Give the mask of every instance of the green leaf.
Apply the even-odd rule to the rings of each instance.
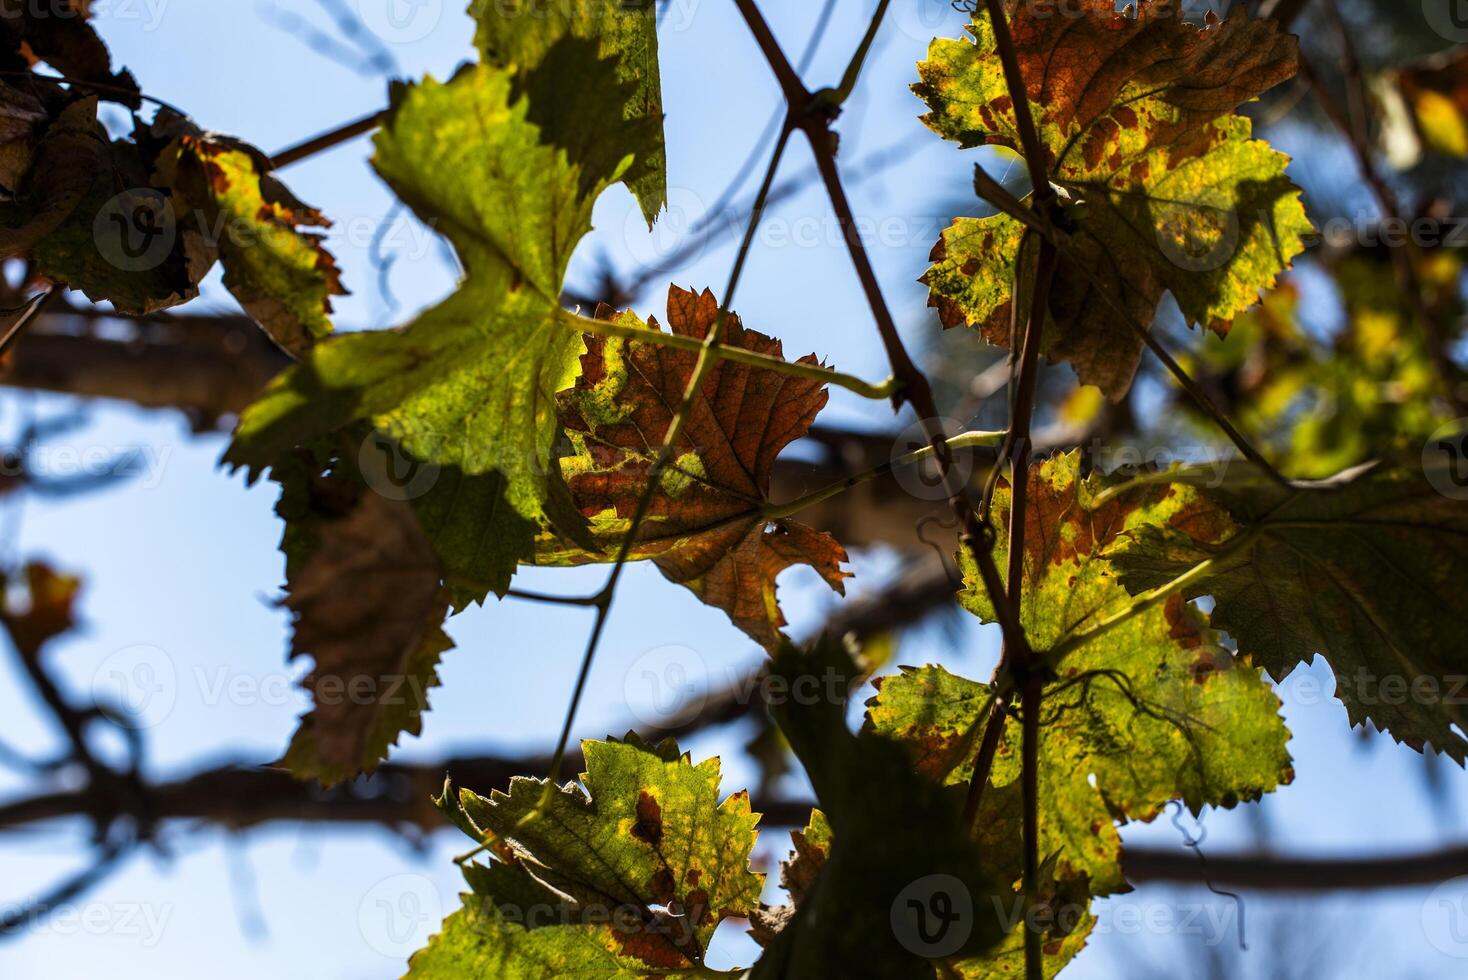
[[[1462,586],[1468,573],[1468,509],[1450,467],[1461,464],[1461,440],[1447,440],[1447,448],[1428,454],[1429,471],[1381,466],[1311,487],[1287,489],[1242,466],[1219,488],[1174,487],[1169,520],[1138,528],[1118,541],[1110,556],[1131,591],[1152,589],[1198,569],[1182,595],[1214,597],[1213,625],[1234,637],[1240,648],[1279,680],[1318,653],[1331,664],[1352,725],[1368,721],[1421,752],[1428,743],[1462,764],[1468,753],[1460,686],[1468,665],[1459,625],[1468,615],[1468,598]]]
[[[461,823],[473,828],[477,839],[490,845],[493,862],[465,869],[473,891],[464,895],[464,907],[446,920],[444,928],[411,962],[409,977],[483,977],[536,978],[571,975],[621,980],[648,976],[705,977],[714,974],[702,964],[712,935],[723,919],[746,917],[757,909],[764,877],[748,868],[758,821],[744,792],[719,802],[720,767],[717,758],[696,765],[670,741],[654,748],[630,736],[628,742],[583,742],[587,768],[580,781],[555,789],[547,812],[532,818],[546,787],[543,780],[515,778],[506,792],[484,798],[466,790],[460,793]]]
[[[846,728],[846,699],[857,670],[840,641],[826,638],[806,652],[787,644],[776,653],[771,670],[771,711],[811,779],[826,826],[814,818],[804,843],[822,851],[821,866],[808,886],[802,881],[792,913],[757,919],[768,949],[751,974],[751,979],[864,976],[933,980],[937,961],[979,954],[999,940],[1005,928],[996,912],[1006,891],[967,835],[960,818],[961,796],[915,772],[902,746],[871,730],[854,735]]]
[[[1008,4],[1021,69],[1049,161],[1051,182],[1060,189],[1070,242],[1061,258],[1043,347],[1053,361],[1070,360],[1081,379],[1118,400],[1129,390],[1143,345],[1131,321],[1149,327],[1164,292],[1171,291],[1189,321],[1223,333],[1305,246],[1302,238],[1311,232],[1296,190],[1283,175],[1287,158],[1250,137],[1250,123],[1233,109],[1295,74],[1296,44],[1271,21],[1253,19],[1242,9],[1222,24],[1211,15],[1203,31],[1187,25],[1173,0],[1145,1],[1130,14],[1118,13],[1110,0],[1086,0],[1063,17],[1020,2]],[[975,41],[935,39],[914,90],[932,109],[923,122],[941,135],[966,147],[990,144],[1020,149],[1014,113],[989,18],[978,15],[969,29]],[[983,219],[960,218],[939,240],[926,281],[946,325],[975,324],[992,343],[1008,346],[1017,245],[1024,231],[1015,219],[1003,214]],[[1116,298],[1129,316],[1120,316],[1097,292]]]
[[[518,522],[554,526],[575,540],[583,529],[562,485],[553,450],[558,434],[555,393],[573,384],[583,346],[580,335],[558,322],[560,285],[571,250],[588,229],[595,196],[622,173],[633,158],[629,135],[608,132],[598,151],[571,157],[565,149],[545,143],[528,115],[542,79],[567,73],[566,58],[589,58],[586,42],[568,37],[525,77],[528,95],[515,98],[516,76],[488,65],[468,67],[445,85],[432,80],[398,91],[393,114],[377,138],[376,167],[422,219],[449,235],[467,272],[459,291],[403,329],[336,338],[274,384],[243,418],[227,460],[257,470],[297,446],[363,419],[400,442],[405,453],[426,464],[455,468],[467,479],[498,473],[513,514],[472,527],[471,540],[505,540]],[[496,548],[492,567],[483,552],[454,563],[477,565],[472,577],[503,591],[525,547]],[[598,100],[621,98],[612,62],[592,60],[581,68],[601,80],[576,103],[589,118],[612,111]],[[556,93],[551,101],[567,102],[567,93]]]
[[[656,3],[646,0],[618,3],[584,2],[543,3],[538,0],[472,0],[470,13],[477,23],[476,43],[486,63],[513,69],[519,86],[545,65],[559,44],[569,37],[594,43],[596,57],[615,63],[615,76],[621,92],[621,106],[609,116],[555,114],[567,105],[600,110],[590,89],[607,84],[585,70],[590,61],[580,57],[563,72],[539,72],[548,83],[563,86],[570,95],[565,101],[531,96],[531,121],[540,126],[542,138],[575,155],[604,141],[608,122],[623,121],[616,129],[637,134],[636,159],[622,178],[637,197],[650,226],[666,202],[666,166],[662,127],[662,101],[656,25]]]
[[[1053,666],[1057,677],[1046,687],[1041,745],[1041,856],[1055,858],[1060,881],[1085,880],[1092,895],[1124,888],[1114,819],[1150,821],[1168,801],[1180,800],[1195,812],[1205,805],[1233,806],[1287,783],[1292,776],[1278,697],[1264,683],[1259,670],[1224,649],[1200,612],[1177,597],[1126,618],[1133,600],[1102,553],[1122,536],[1167,517],[1167,488],[1145,486],[1101,500],[1102,481],[1079,479],[1079,452],[1049,459],[1029,472],[1022,626],[1038,654],[1068,642],[1075,647]],[[948,782],[968,782],[991,692],[988,686],[954,677],[938,668],[927,668],[884,681],[869,716],[875,728],[911,743],[924,772]],[[1018,720],[1009,719],[979,819],[1018,837],[1021,734]],[[962,557],[966,587],[959,601],[986,621],[995,619],[970,558]],[[995,513],[1007,517],[1008,489],[1001,488],[995,499]],[[1082,640],[1102,621],[1117,618],[1119,624],[1092,638]],[[1008,566],[1003,545],[995,556],[1001,568]]]

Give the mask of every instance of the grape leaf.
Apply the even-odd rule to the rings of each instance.
[[[10,137],[0,148],[0,181],[15,189],[14,200],[0,207],[0,254],[33,258],[37,273],[129,314],[148,314],[196,297],[198,284],[218,259],[224,259],[226,286],[276,341],[296,355],[329,330],[330,296],[344,293],[332,256],[322,247],[320,236],[300,233],[297,225],[328,226],[321,214],[301,203],[270,173],[270,163],[259,150],[227,136],[205,133],[188,120],[164,109],[151,126],[136,122],[132,140],[111,140],[97,118],[95,97],[64,104],[64,92],[40,77],[25,95],[9,87],[0,90],[0,130]]]
[[[794,849],[787,860],[781,861],[780,884],[790,897],[790,903],[773,908],[763,906],[750,915],[750,935],[762,946],[768,946],[794,917],[796,909],[806,901],[829,857],[832,844],[832,831],[823,811],[813,809],[806,828],[790,832]]]
[[[823,384],[721,359],[713,367],[692,410],[631,557],[652,560],[669,579],[690,588],[704,602],[724,610],[741,629],[769,649],[778,644],[784,620],[774,595],[778,573],[795,564],[810,564],[835,591],[844,593],[846,551],[830,536],[789,520],[765,518],[772,465],[783,448],[805,434],[828,398]],[[560,395],[561,417],[574,452],[562,461],[574,502],[589,519],[598,548],[592,552],[554,540],[542,540],[536,561],[545,564],[611,560],[624,538],[666,433],[695,369],[698,353],[649,343],[587,335],[581,373],[574,388]],[[718,317],[719,304],[710,292],[695,293],[671,287],[668,301],[669,328],[674,335],[703,339]],[[722,325],[721,344],[781,357],[780,341],[746,329],[732,313]],[[655,320],[645,324],[632,313],[600,315],[651,333],[662,330]],[[800,363],[816,363],[812,354]]]
[[[441,628],[449,603],[440,586],[440,565],[409,504],[360,489],[355,492],[339,478],[304,483],[315,475],[308,469],[280,468],[276,478],[290,480],[283,489],[281,513],[291,519],[284,547],[289,557],[286,605],[293,613],[292,657],[313,656],[314,668],[301,684],[313,696],[314,710],[302,717],[283,761],[298,778],[316,778],[327,786],[375,768],[402,733],[418,735],[431,688],[438,686],[437,667],[440,655],[453,646]]]
[[[22,179],[29,172],[39,139],[51,120],[51,113],[45,101],[36,93],[26,91],[0,80],[0,189],[10,198],[19,191]]]
[[[1213,624],[1237,640],[1239,648],[1278,679],[1319,653],[1337,674],[1337,692],[1353,725],[1368,721],[1421,752],[1427,743],[1462,764],[1468,756],[1468,742],[1460,732],[1466,721],[1459,690],[1468,665],[1458,624],[1468,612],[1462,584],[1468,574],[1468,503],[1442,492],[1434,482],[1451,479],[1459,455],[1447,455],[1442,471],[1379,467],[1310,488],[1286,489],[1241,466],[1222,487],[1210,489],[1177,484],[1170,518],[1133,529],[1109,553],[1129,590],[1152,589],[1208,562],[1183,595],[1214,597]],[[1461,441],[1451,441],[1443,452],[1461,454]]]
[[[492,66],[468,66],[446,84],[429,80],[398,91],[392,116],[377,139],[376,167],[424,220],[440,228],[454,242],[467,271],[460,290],[404,329],[340,337],[318,347],[307,361],[278,380],[243,417],[228,459],[257,471],[291,448],[364,418],[399,441],[407,454],[427,464],[456,467],[468,478],[496,472],[505,480],[506,522],[554,523],[562,534],[579,537],[580,521],[565,501],[552,451],[558,434],[554,393],[571,385],[583,347],[579,334],[558,323],[560,285],[571,250],[588,229],[594,196],[627,168],[636,136],[611,127],[605,118],[620,97],[611,62],[594,62],[574,76],[598,81],[582,99],[582,111],[603,121],[587,128],[586,139],[600,141],[602,171],[586,171],[563,150],[543,143],[525,98],[510,102],[514,77]],[[569,38],[548,55],[538,72],[568,74],[565,58],[586,56],[585,43]],[[507,582],[515,563],[507,562],[486,577]],[[475,537],[500,537],[505,528],[490,522]],[[533,72],[528,91],[538,91]]]
[[[1085,0],[1063,16],[1028,4],[1007,4],[1020,66],[1073,238],[1068,254],[1062,254],[1053,295],[1054,320],[1042,340],[1051,361],[1071,361],[1080,378],[1118,401],[1129,390],[1143,345],[1130,321],[1149,326],[1164,292],[1171,291],[1189,322],[1223,333],[1305,246],[1302,237],[1312,231],[1296,191],[1283,174],[1288,159],[1251,137],[1251,124],[1232,110],[1295,74],[1297,44],[1272,21],[1251,19],[1242,7],[1224,23],[1211,14],[1203,31],[1186,24],[1174,0],[1144,1],[1124,14],[1109,0]],[[977,16],[969,29],[975,41],[935,39],[914,90],[932,109],[923,122],[959,145],[1020,147],[1012,105],[988,16]],[[1017,246],[1024,228],[1004,214],[982,219],[959,218],[933,249],[934,267],[923,277],[946,325],[973,324],[993,343],[1008,346]],[[1120,301],[1130,317],[1122,317],[1096,295],[1099,288]]]
[[[766,952],[752,972],[750,979],[867,976],[929,980],[941,975],[936,963],[980,954],[1000,938],[1004,928],[995,914],[1002,888],[966,833],[959,814],[961,797],[914,771],[902,746],[873,731],[852,734],[846,727],[846,702],[857,670],[840,641],[826,637],[804,652],[787,643],[775,654],[770,677],[778,683],[769,708],[810,777],[824,820],[814,817],[805,842],[824,852],[819,868],[803,869],[793,914],[760,917],[760,928],[784,927],[766,939]]]
[[[629,735],[627,742],[583,742],[587,768],[580,781],[556,788],[546,814],[526,820],[542,798],[545,781],[516,777],[507,792],[481,797],[466,789],[460,793],[455,821],[496,855],[490,864],[465,869],[472,890],[427,947],[412,958],[409,976],[425,978],[474,976],[516,978],[576,975],[608,980],[635,980],[649,975],[691,977],[711,975],[703,963],[713,933],[724,919],[746,917],[757,907],[764,877],[749,868],[758,819],[742,791],[719,803],[720,767],[717,758],[696,765],[669,740],[654,748]]]
[[[1247,659],[1228,654],[1199,611],[1174,597],[1075,647],[1055,667],[1058,677],[1047,687],[1041,751],[1041,855],[1056,857],[1058,880],[1085,879],[1092,894],[1108,894],[1124,887],[1114,819],[1150,821],[1168,801],[1180,800],[1195,812],[1206,804],[1228,806],[1255,798],[1292,778],[1278,699]],[[1171,499],[1166,488],[1144,486],[1099,500],[1103,482],[1079,478],[1079,452],[1051,458],[1029,472],[1022,625],[1036,651],[1048,651],[1130,607],[1131,598],[1102,552],[1135,527],[1167,518]],[[872,726],[912,743],[921,769],[948,782],[966,782],[971,773],[989,694],[988,687],[929,668],[884,681],[869,714]],[[1018,787],[1021,739],[1018,720],[1008,719],[1004,742],[991,773],[991,788]],[[1018,794],[988,793],[979,821],[1019,832]],[[959,601],[989,623],[995,619],[970,558],[962,556],[966,587]],[[1002,487],[995,497],[995,512],[1007,515],[1008,490]],[[998,558],[1001,569],[1007,565],[1001,543]]]
[[[271,163],[259,150],[232,138],[204,132],[187,120],[164,110],[154,124],[155,135],[172,138],[157,158],[154,183],[171,191],[174,214],[210,266],[217,255],[224,265],[224,284],[262,328],[284,349],[299,358],[319,339],[330,333],[331,296],[345,294],[333,256],[322,246],[322,235],[300,232],[300,226],[327,228],[331,223],[318,211],[300,202],[271,172]]]
[[[154,312],[192,299],[209,265],[188,254],[161,193],[151,187],[151,167],[142,148],[133,142],[111,140],[97,118],[98,100],[86,97],[56,110],[44,82],[33,91],[42,93],[42,104],[55,113],[29,152],[29,169],[20,179],[15,199],[0,206],[0,255],[33,257],[37,272],[51,280],[77,289],[95,301],[110,301],[120,312],[134,314]]]
[[[476,44],[486,63],[515,68],[518,80],[541,66],[559,42],[571,37],[595,43],[595,56],[615,64],[616,81],[623,86],[620,113],[627,130],[637,131],[640,143],[634,162],[621,178],[636,195],[650,226],[666,201],[666,167],[662,128],[662,101],[656,29],[656,6],[653,2],[544,4],[533,0],[472,0],[470,12],[477,24]],[[568,115],[558,119],[552,114],[557,107],[586,105],[585,81],[575,74],[542,76],[563,83],[574,96],[563,101],[530,96],[531,121],[540,127],[542,138],[574,154],[587,144],[585,121]]]

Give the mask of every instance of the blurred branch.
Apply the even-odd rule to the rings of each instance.
[[[436,830],[446,826],[430,799],[441,791],[446,772],[459,786],[504,787],[513,776],[544,770],[548,760],[536,758],[510,759],[494,756],[465,756],[424,764],[386,764],[373,776],[327,790],[313,783],[299,783],[282,770],[225,765],[153,787],[153,800],[159,819],[200,821],[214,827],[239,830],[274,822],[376,824],[403,832]],[[1468,873],[1468,845],[1399,855],[1296,858],[1258,854],[1208,855],[1208,879],[1215,883],[1253,889],[1307,892],[1409,888],[1445,881]],[[1128,847],[1124,852],[1124,872],[1131,883],[1165,882],[1203,884],[1204,878],[1195,855],[1178,851]],[[0,806],[0,833],[87,813],[85,793],[67,790]],[[807,801],[763,799],[752,802],[765,827],[804,825],[812,804]],[[572,769],[581,765],[579,758],[567,762]]]
[[[251,319],[241,314],[195,315],[158,315],[140,318],[121,317],[95,308],[75,308],[59,304],[39,316],[0,368],[0,384],[80,396],[122,399],[148,408],[171,408],[188,412],[198,429],[214,428],[220,418],[236,414],[255,398],[266,383],[290,363],[289,357],[272,343]]]
[[[0,917],[0,937],[13,935],[36,921],[47,917],[102,882],[117,868],[121,861],[132,849],[132,842],[109,842],[100,849],[89,866],[51,889],[43,896],[27,902],[17,908],[8,909]]]
[[[1260,13],[1264,17],[1278,20],[1284,27],[1289,27],[1308,6],[1310,0],[1264,0]]]

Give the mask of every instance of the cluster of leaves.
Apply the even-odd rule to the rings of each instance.
[[[1049,976],[1086,944],[1092,898],[1125,890],[1118,824],[1153,819],[1174,801],[1193,811],[1254,800],[1293,778],[1279,699],[1268,684],[1318,654],[1331,664],[1353,724],[1369,722],[1406,744],[1468,760],[1456,699],[1382,699],[1351,679],[1402,676],[1446,688],[1465,665],[1450,624],[1468,613],[1468,506],[1436,491],[1438,473],[1385,462],[1317,483],[1290,483],[1254,467],[1095,474],[1076,451],[1019,468],[988,509],[1003,531],[1024,494],[1024,528],[996,536],[990,559],[1023,575],[1019,624],[1042,672],[1036,840],[1026,841],[1022,713],[1010,705],[1014,676],[972,682],[931,664],[882,679],[858,734],[844,720],[861,673],[843,641],[826,637],[802,651],[786,641],[774,586],[783,569],[802,563],[843,592],[846,550],[769,501],[772,464],[827,404],[814,354],[790,365],[778,340],[747,328],[710,293],[670,288],[666,322],[605,308],[584,319],[560,303],[569,260],[603,191],[625,183],[652,224],[667,196],[654,4],[474,2],[478,59],[446,80],[394,85],[372,164],[403,201],[452,241],[464,273],[455,293],[400,329],[327,337],[339,276],[312,228],[326,220],[288,194],[261,153],[165,109],[145,123],[132,76],[115,71],[86,20],[0,19],[0,53],[15,70],[0,81],[0,244],[44,279],[140,313],[186,301],[215,260],[235,296],[298,361],[243,416],[226,461],[279,484],[293,655],[314,659],[304,685],[317,696],[284,757],[295,774],[330,784],[375,768],[402,734],[419,732],[454,612],[508,592],[517,567],[647,559],[770,651],[780,690],[823,693],[769,704],[769,714],[808,776],[819,803],[781,872],[789,903],[763,905],[764,877],[751,868],[759,817],[743,792],[721,800],[720,766],[638,738],[586,742],[579,784],[520,778],[487,797],[446,786],[439,808],[477,844],[462,905],[410,965],[412,977],[706,977],[713,934],[727,920],[748,920],[764,953],[749,976],[1005,977],[1025,971],[1026,930],[1042,932]],[[1422,404],[1444,394],[1397,278],[1364,261],[1346,298],[1352,325],[1328,360],[1306,341],[1287,287],[1246,313],[1303,249],[1311,228],[1281,156],[1235,110],[1295,73],[1296,39],[1243,13],[1190,26],[1176,0],[1143,0],[1123,13],[1109,0],[1084,0],[1061,17],[1013,0],[1002,5],[1058,202],[1043,213],[959,219],[939,240],[925,281],[946,324],[969,323],[1000,347],[1014,344],[1040,233],[1060,249],[1043,349],[1113,401],[1130,392],[1148,327],[1169,292],[1190,324],[1235,335],[1233,350],[1207,349],[1197,361],[1263,391],[1246,426],[1342,466],[1384,434],[1421,436],[1436,422]],[[966,39],[934,41],[916,87],[934,132],[963,146],[1023,147],[995,26],[981,14]],[[13,635],[46,638],[69,616],[74,582],[34,569],[29,612],[0,611]],[[1434,147],[1458,152],[1441,104],[1462,94],[1425,68],[1397,80]],[[115,209],[127,233],[145,212],[174,222],[157,262],[120,262],[104,236]],[[968,903],[952,942],[931,943],[914,883],[936,882]],[[986,624],[1000,619],[968,544],[960,604]],[[1301,398],[1352,405],[1339,430],[1294,423]],[[131,137],[112,140],[96,116],[103,98],[134,110]],[[1460,266],[1423,264],[1447,309]],[[1411,389],[1390,411],[1370,392],[1388,384]],[[1039,853],[1041,881],[1023,882],[1027,845]],[[980,751],[988,724],[1000,726],[992,760]],[[319,696],[352,683],[352,698]]]
[[[226,459],[256,476],[267,470],[283,487],[280,512],[287,521],[288,605],[297,616],[293,652],[316,660],[307,688],[359,675],[377,680],[377,697],[331,713],[320,707],[305,718],[286,758],[294,772],[332,782],[375,767],[402,730],[415,734],[447,640],[440,627],[446,614],[506,593],[519,563],[564,565],[612,561],[652,478],[661,440],[695,370],[698,351],[664,346],[661,325],[628,312],[600,310],[595,321],[567,313],[559,304],[567,264],[601,192],[621,181],[636,194],[650,223],[664,204],[665,174],[653,7],[559,4],[552,11],[515,11],[496,4],[477,9],[479,59],[448,80],[398,86],[376,145],[374,167],[406,203],[453,242],[466,273],[456,293],[401,329],[335,337],[310,352],[245,413]],[[843,591],[845,552],[830,536],[768,515],[770,468],[781,450],[804,434],[826,401],[823,384],[721,359],[707,374],[633,549],[771,649],[784,622],[774,595],[777,575],[795,562],[809,564],[837,591]],[[667,302],[671,336],[701,343],[716,326],[721,345],[780,361],[781,344],[722,312],[713,295],[672,288]],[[392,482],[400,465],[432,468],[423,488],[402,488]],[[344,576],[363,586],[342,594]]]
[[[1017,57],[1047,156],[1050,178],[1065,201],[1055,222],[1071,232],[1053,286],[1043,348],[1053,361],[1070,361],[1080,379],[1119,401],[1129,391],[1143,348],[1141,333],[1151,324],[1164,292],[1171,292],[1189,322],[1223,334],[1305,247],[1303,237],[1312,231],[1296,191],[1284,174],[1287,158],[1251,136],[1251,123],[1232,110],[1295,74],[1297,42],[1270,20],[1256,20],[1240,6],[1226,22],[1210,17],[1203,31],[1187,23],[1176,0],[1145,0],[1122,14],[1110,0],[1084,0],[1062,15],[1030,3],[1007,3]],[[1024,322],[1026,310],[1014,311],[1013,286],[1033,262],[1034,248],[1025,249],[1026,227],[1010,214],[960,219],[938,241],[925,282],[946,325],[974,324],[992,344],[1012,346],[1011,322]],[[963,146],[1021,147],[1015,109],[998,62],[997,39],[986,16],[978,16],[970,27],[973,40],[934,40],[914,91],[931,107],[924,121],[934,132]]]
[[[218,261],[225,266],[225,285],[278,344],[296,355],[330,332],[331,296],[343,294],[339,273],[319,234],[301,230],[329,225],[320,213],[296,199],[272,174],[269,158],[248,144],[201,128],[166,106],[147,122],[139,115],[144,99],[129,72],[113,72],[107,50],[86,18],[90,6],[82,0],[62,0],[66,10],[7,13],[0,23],[0,183],[0,258],[25,258],[32,280],[68,286],[127,314],[151,313],[194,299],[200,281]],[[131,132],[125,140],[112,137],[98,115],[104,101],[132,109]],[[44,64],[61,75],[37,71]]]

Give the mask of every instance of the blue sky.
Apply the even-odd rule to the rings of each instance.
[[[179,417],[101,404],[67,446],[144,451],[149,470],[116,490],[67,501],[0,502],[17,530],[7,547],[85,574],[84,629],[50,653],[69,690],[148,680],[149,767],[161,776],[223,758],[265,761],[279,754],[304,703],[290,686],[301,670],[285,664],[286,617],[270,605],[282,577],[272,493],[216,468],[223,437],[192,435]],[[76,913],[0,945],[0,976],[23,978],[210,976],[214,979],[392,977],[456,898],[458,836],[439,833],[420,852],[382,830],[278,827],[242,836],[176,832],[78,902]],[[146,92],[187,109],[201,124],[276,150],[383,106],[386,86],[312,51],[285,9],[329,32],[332,23],[315,3],[223,3],[207,0],[98,0],[98,26],[119,62],[132,66]],[[777,105],[778,90],[729,2],[673,0],[661,34],[672,210],[663,227],[649,235],[624,189],[608,192],[573,266],[573,284],[605,253],[623,269],[665,254],[719,195]],[[1385,852],[1460,840],[1468,780],[1446,772],[1443,805],[1429,801],[1418,756],[1381,739],[1358,740],[1335,701],[1301,687],[1298,675],[1285,688],[1298,780],[1262,806],[1206,815],[1207,848],[1247,847],[1262,819],[1279,849],[1302,853]],[[840,129],[846,166],[891,146],[912,149],[907,163],[852,190],[854,207],[882,236],[873,256],[889,300],[917,347],[932,327],[917,276],[974,160],[923,130],[908,86],[929,37],[962,27],[945,1],[897,3]],[[405,740],[398,758],[436,758],[460,749],[543,750],[558,728],[590,620],[588,613],[508,602],[459,616],[423,738]],[[815,351],[844,369],[876,380],[887,374],[869,315],[820,191],[813,187],[775,210],[754,250],[736,306],[749,325],[781,337],[789,355]],[[391,197],[368,167],[369,141],[360,139],[284,172],[294,191],[338,222],[331,244],[354,295],[338,303],[340,329],[389,327],[450,291],[456,274],[427,230],[399,218],[387,238],[395,312],[378,295],[366,245],[391,209]],[[577,732],[590,738],[626,728],[638,711],[637,665],[667,646],[687,649],[717,679],[762,656],[724,618],[642,566],[625,578]],[[1321,903],[1350,922],[1345,962],[1322,961],[1319,976],[1461,976],[1462,963],[1433,947],[1435,898],[1425,889]],[[1133,947],[1176,963],[1178,942],[1233,942],[1232,933],[1196,936],[1177,925],[1129,930],[1124,905],[1179,911],[1201,902],[1231,915],[1232,902],[1200,892],[1147,889],[1106,904],[1109,927],[1066,977],[1115,977]],[[471,55],[472,26],[456,0],[430,0],[405,28],[393,29],[382,0],[359,0],[406,77],[448,74]],[[0,836],[0,903],[16,903],[84,862],[85,827],[69,825]],[[0,658],[0,711],[9,744],[38,755],[60,744],[17,670]],[[957,647],[937,628],[908,635],[900,662],[942,661],[981,677],[995,658],[995,635],[964,624]],[[808,80],[836,80],[867,21],[869,0],[842,0]],[[835,599],[810,577],[794,571],[782,583],[796,634],[818,624]],[[723,289],[738,225],[675,275],[679,285]],[[788,52],[804,46],[820,4],[765,4]],[[723,752],[731,792],[752,778],[735,730],[688,744],[697,757]],[[71,401],[0,391],[0,428],[12,433],[27,413],[63,414]],[[522,586],[573,593],[600,583],[602,570],[524,572]],[[827,421],[876,427],[891,413],[836,391]],[[1127,830],[1126,839],[1179,847],[1179,832],[1166,822]],[[891,556],[856,555],[857,589],[878,581]],[[213,282],[196,307],[229,309],[229,297]],[[788,848],[783,832],[766,832],[761,853],[776,859]],[[808,170],[809,154],[795,142],[783,173]],[[1252,928],[1283,906],[1252,900]],[[748,945],[733,935],[720,951],[732,966]],[[638,309],[659,314],[664,295],[651,290]],[[1307,673],[1329,692],[1330,674],[1319,664]],[[0,794],[23,786],[0,768]]]

